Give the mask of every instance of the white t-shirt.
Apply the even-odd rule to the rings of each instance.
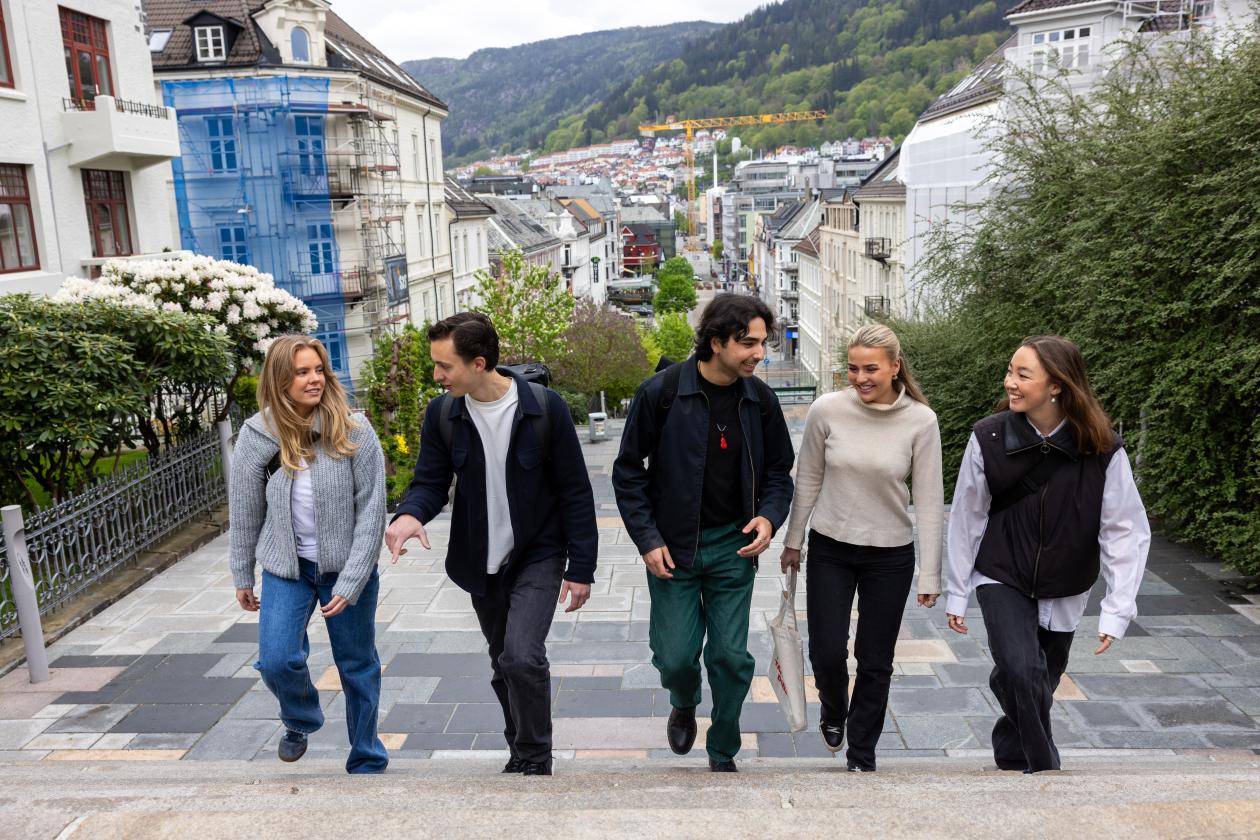
[[[481,439],[485,457],[485,467],[488,531],[487,574],[496,574],[513,550],[514,542],[506,484],[506,465],[515,415],[519,398],[515,380],[510,380],[509,388],[502,397],[492,402],[480,402],[469,396],[465,398],[471,416]]]
[[[292,481],[290,500],[292,524],[296,550],[299,557],[314,561],[318,560],[318,547],[313,486],[309,465],[304,460]]]

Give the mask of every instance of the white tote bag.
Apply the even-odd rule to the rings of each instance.
[[[787,586],[781,594],[781,605],[778,615],[768,623],[773,643],[773,652],[769,668],[768,676],[791,732],[801,731],[806,728],[806,704],[804,680],[804,660],[801,636],[798,631],[794,604],[797,578],[797,573],[794,569],[790,574]]]

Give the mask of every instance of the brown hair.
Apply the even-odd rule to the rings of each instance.
[[[863,327],[853,336],[848,345],[849,348],[862,347],[885,350],[891,362],[900,362],[900,369],[897,379],[903,386],[906,394],[912,399],[928,406],[928,401],[915,380],[898,338],[892,329],[883,324],[872,324]]]
[[[318,339],[300,334],[277,337],[268,350],[258,379],[257,402],[267,424],[279,439],[281,463],[291,477],[300,469],[303,459],[308,463],[314,458],[314,447],[311,434],[314,418],[319,416],[322,449],[334,459],[353,455],[358,447],[348,437],[351,424],[349,404],[341,383],[333,372],[326,349]],[[316,351],[325,372],[325,381],[320,403],[308,418],[301,416],[287,391],[295,376],[295,355],[303,348]]]
[[[1058,385],[1061,389],[1056,399],[1065,415],[1077,447],[1084,454],[1110,453],[1117,443],[1111,420],[1098,401],[1090,386],[1082,354],[1078,346],[1068,339],[1055,335],[1027,337],[1020,346],[1030,348],[1036,353],[1052,384]],[[1008,410],[1010,396],[1004,396],[998,406],[998,410]]]

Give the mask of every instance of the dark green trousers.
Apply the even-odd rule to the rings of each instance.
[[[661,580],[648,573],[648,587],[651,599],[649,640],[655,666],[660,673],[662,686],[670,691],[671,704],[678,709],[697,706],[701,699],[702,676],[699,662],[702,650],[713,700],[712,723],[707,735],[707,753],[718,762],[733,758],[742,744],[738,719],[754,673],[755,661],[747,648],[748,626],[755,571],[752,558],[740,557],[736,552],[750,541],[737,524],[701,530],[697,553],[690,569],[679,565],[669,580]]]

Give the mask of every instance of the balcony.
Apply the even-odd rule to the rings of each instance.
[[[891,241],[889,238],[877,237],[869,237],[865,239],[865,245],[864,252],[866,257],[883,262],[889,259],[891,255]]]
[[[286,291],[304,300],[339,297],[348,302],[364,298],[369,274],[364,267],[355,267],[344,271],[320,273],[291,273],[288,283],[282,284]]]
[[[64,99],[62,121],[68,144],[67,161],[69,165],[134,170],[166,162],[180,155],[178,131],[173,109],[101,95],[94,100]]]
[[[881,296],[865,296],[864,310],[866,315],[871,318],[883,318],[891,316],[891,300]]]

